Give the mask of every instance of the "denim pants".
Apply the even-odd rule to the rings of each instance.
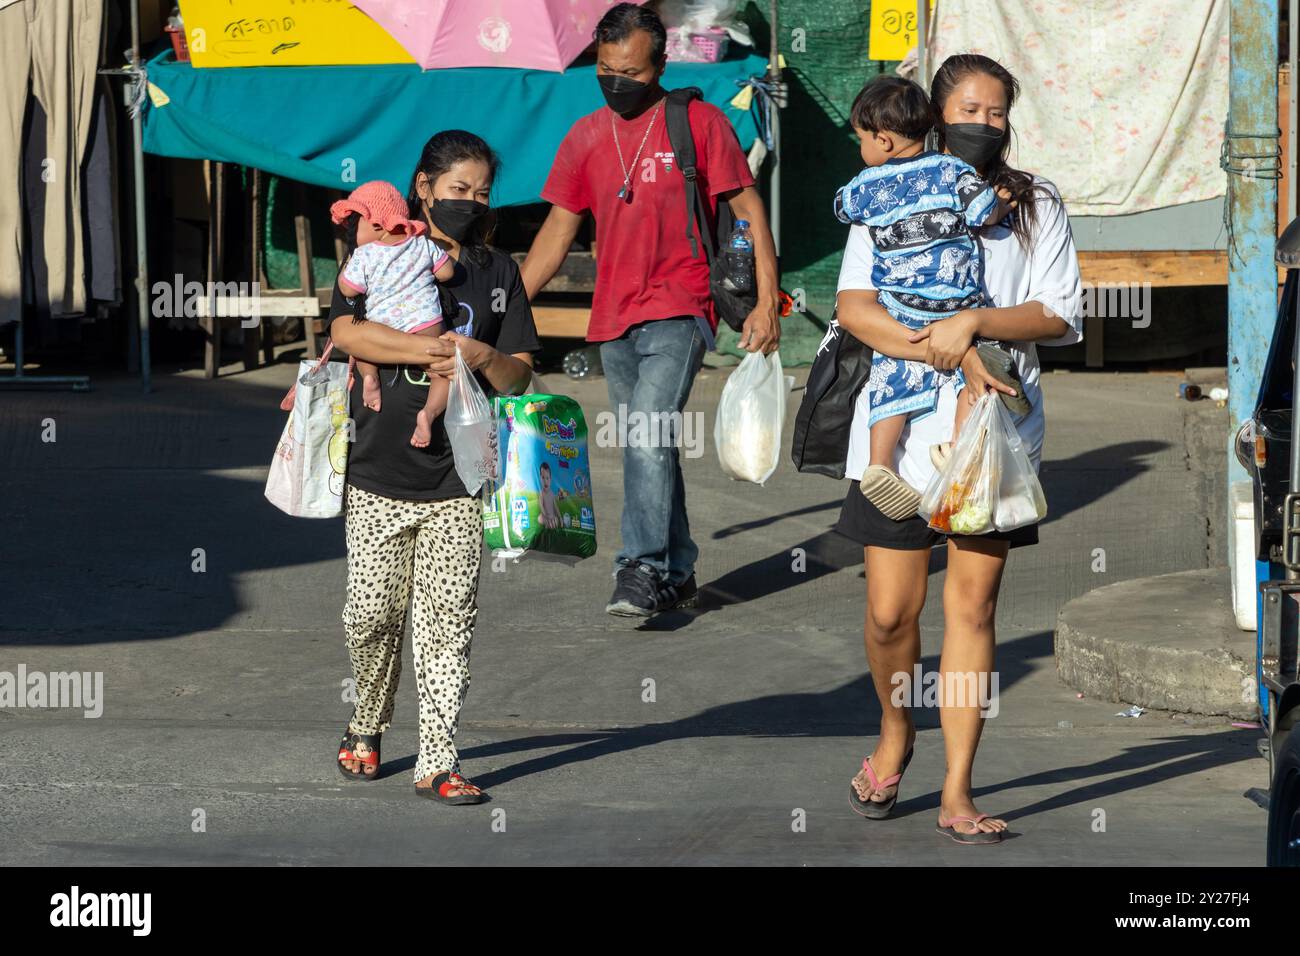
[[[623,452],[624,505],[621,522],[622,544],[616,558],[616,566],[643,564],[652,566],[666,584],[679,585],[693,574],[698,550],[690,535],[683,479],[679,459],[680,417],[676,415],[678,442],[665,443],[660,427],[635,428],[637,420],[661,423],[666,415],[681,412],[703,360],[705,342],[697,320],[691,316],[650,321],[634,327],[618,339],[600,344],[601,357],[614,415],[630,422]],[[633,440],[640,434],[650,440]]]

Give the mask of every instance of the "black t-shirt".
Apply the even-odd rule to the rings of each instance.
[[[380,365],[382,407],[377,414],[363,405],[361,375],[356,376],[351,394],[350,413],[355,423],[355,439],[349,452],[347,481],[360,489],[391,498],[405,500],[440,500],[466,496],[466,490],[455,471],[452,453],[441,415],[434,424],[430,445],[421,449],[409,444],[418,411],[424,406],[429,381],[425,370],[419,367]],[[446,286],[460,303],[459,316],[444,316],[445,328],[484,342],[507,354],[537,352],[541,346],[517,264],[508,255],[493,248],[485,265],[479,266],[464,252]],[[337,318],[350,322],[354,307],[335,284],[327,328]],[[480,384],[490,396],[490,385],[478,374]]]

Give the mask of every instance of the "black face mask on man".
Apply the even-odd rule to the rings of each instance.
[[[429,207],[430,216],[435,227],[454,242],[463,242],[477,222],[491,210],[489,206],[476,200],[456,199],[435,199]]]
[[[621,115],[633,114],[644,106],[653,90],[654,84],[640,81],[616,74],[598,75],[598,81],[607,104],[615,112]]]
[[[987,124],[973,123],[944,124],[943,131],[944,141],[949,151],[978,170],[999,153],[1007,131]]]

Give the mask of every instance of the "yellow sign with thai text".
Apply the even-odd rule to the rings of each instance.
[[[411,63],[414,59],[387,31],[347,0],[179,0],[191,62],[197,68],[281,65],[338,65]]]
[[[918,0],[872,0],[870,9],[868,58],[872,60],[889,61],[901,61],[916,44],[919,37]],[[929,0],[930,13],[933,14],[935,0]]]

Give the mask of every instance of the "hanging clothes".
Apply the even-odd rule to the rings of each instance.
[[[82,206],[82,164],[93,124],[104,5],[96,0],[64,2],[18,1],[0,4],[0,187],[10,194],[0,198],[0,325],[20,319],[22,310],[23,239],[22,134],[29,92],[42,107],[46,118],[43,156],[39,181],[43,187],[43,229],[32,237],[30,254],[43,256],[46,275],[45,296],[54,315],[80,314],[86,311],[88,279],[84,212]]]

